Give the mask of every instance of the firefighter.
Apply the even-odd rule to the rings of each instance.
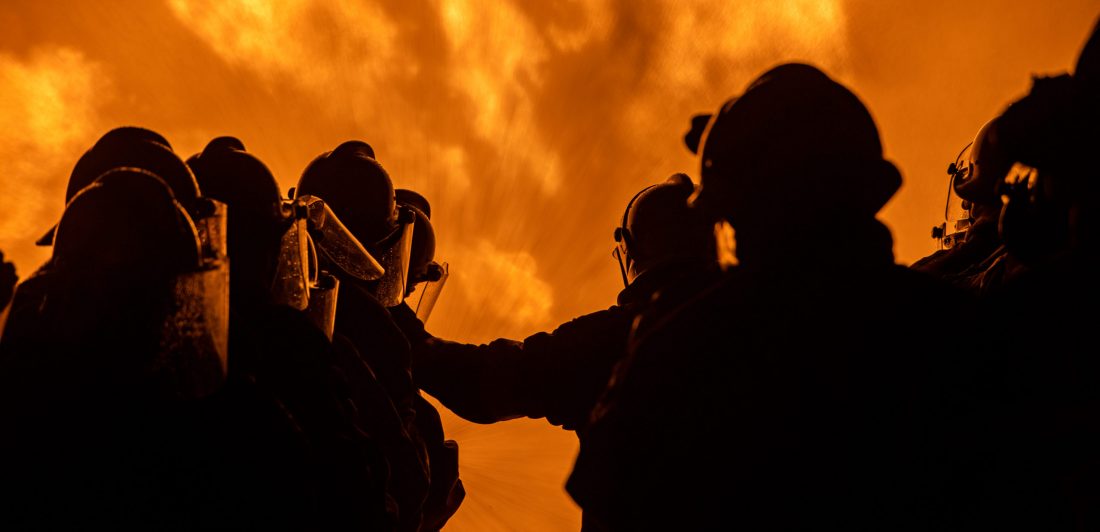
[[[948,170],[950,177],[945,222],[933,230],[933,236],[940,241],[942,249],[914,263],[911,268],[944,280],[979,297],[984,297],[996,291],[1012,278],[1021,274],[1025,267],[1007,254],[998,232],[998,225],[1003,205],[1001,195],[1003,185],[1012,164],[1000,139],[996,118],[983,126]]]
[[[392,178],[374,157],[374,150],[364,141],[348,141],[314,159],[305,169],[295,190],[297,196],[312,195],[324,200],[386,272],[381,278],[365,281],[337,272],[341,282],[333,341],[345,362],[341,365],[350,380],[359,380],[358,374],[373,375],[380,386],[358,390],[360,403],[372,405],[363,409],[372,435],[378,440],[391,469],[388,490],[398,517],[398,530],[438,530],[458,508],[463,496],[462,485],[457,476],[457,445],[444,440],[438,414],[420,395],[412,380],[408,342],[386,308],[401,304],[407,292],[416,215],[410,207],[398,204]],[[455,464],[448,479],[440,473],[453,468],[432,465]],[[322,268],[332,260],[322,257]]]
[[[595,409],[567,487],[589,519],[610,530],[760,528],[933,529],[940,521],[944,474],[941,399],[933,382],[939,368],[935,351],[946,351],[922,331],[927,314],[959,299],[951,289],[893,263],[891,234],[874,216],[902,183],[897,169],[885,159],[872,116],[854,94],[814,67],[787,63],[764,73],[714,115],[701,146],[701,187],[691,202],[708,220],[732,226],[738,263],[719,283],[634,339],[628,357],[617,367],[609,389]]]

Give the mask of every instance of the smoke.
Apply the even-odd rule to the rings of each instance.
[[[341,81],[341,70],[349,67],[356,68],[356,79],[365,87],[383,83],[393,74],[390,70],[394,54],[395,25],[376,4],[341,1],[284,0],[277,2],[246,0],[225,2],[210,0],[169,0],[170,8],[183,24],[197,34],[223,58],[233,65],[246,67],[261,75],[267,84],[296,83],[318,94],[324,94]]]
[[[452,277],[428,327],[435,335],[480,343],[499,336],[519,338],[613,303],[620,281],[611,253],[611,231],[630,197],[641,188],[681,171],[693,172],[695,163],[679,139],[693,113],[713,109],[760,71],[783,60],[809,60],[841,74],[847,70],[845,15],[839,2],[797,1],[746,3],[601,0],[593,2],[481,2],[466,0],[379,2],[281,2],[273,4],[171,0],[172,13],[228,65],[251,72],[266,93],[277,93],[315,111],[313,124],[294,124],[309,158],[342,140],[332,130],[370,142],[398,186],[420,190],[433,204],[433,220],[439,240],[438,258],[451,262]],[[576,526],[576,516],[560,487],[573,446],[556,444],[551,462],[508,461],[508,441],[546,441],[548,430],[536,424],[512,425],[491,432],[501,436],[494,445],[479,447],[481,426],[464,429],[463,466],[472,483],[469,502],[450,527],[482,530]],[[561,468],[551,484],[526,482],[527,491],[513,483],[527,471],[543,471]],[[301,167],[275,170],[288,187]],[[450,418],[447,429],[465,426]]]
[[[552,2],[451,0],[167,0],[163,3],[125,0],[108,5],[70,0],[47,3],[11,0],[0,13],[0,105],[0,179],[6,194],[0,197],[0,246],[26,274],[46,253],[30,245],[60,214],[65,179],[80,153],[108,128],[132,123],[163,132],[182,156],[195,153],[214,135],[234,135],[270,166],[284,188],[292,187],[310,159],[350,138],[368,141],[399,187],[416,189],[431,201],[440,260],[450,261],[452,275],[428,328],[440,337],[481,343],[502,335],[518,338],[612,304],[621,285],[610,238],[628,200],[640,189],[681,171],[696,176],[698,164],[680,141],[693,114],[713,111],[763,71],[783,61],[812,62],[855,90],[879,124],[888,156],[900,166],[907,183],[881,217],[895,232],[897,257],[907,263],[933,250],[928,231],[942,211],[946,164],[985,121],[1028,88],[1028,74],[1068,69],[1096,14],[1096,0],[1005,2],[932,0],[904,5],[870,0],[678,1],[601,0]],[[577,529],[579,517],[560,488],[573,450],[571,436],[536,422],[479,427],[447,417],[448,429],[461,440],[464,472],[471,480],[469,500],[450,530]],[[544,442],[545,454],[530,454]]]
[[[28,271],[49,256],[49,249],[35,247],[33,242],[60,217],[70,167],[100,122],[97,113],[98,102],[109,86],[102,76],[101,69],[76,50],[65,48],[42,48],[22,59],[0,52],[0,93],[5,95],[0,104],[0,175],[4,177],[3,193],[0,197],[0,247],[8,260],[16,262],[23,277]]]
[[[727,95],[699,98],[722,87],[743,85],[754,73],[782,59],[807,59],[843,71],[846,52],[843,10],[837,2],[797,1],[758,3],[699,2],[683,6],[673,2],[568,2],[545,5],[509,1],[490,3],[459,0],[420,2],[218,2],[211,0],[170,0],[171,13],[228,64],[252,71],[269,92],[294,86],[324,122],[349,124],[353,134],[371,142],[399,186],[417,189],[433,201],[441,254],[449,253],[457,285],[502,287],[505,293],[551,305],[536,320],[525,313],[497,312],[466,293],[441,299],[437,333],[483,340],[507,331],[533,332],[551,322],[613,301],[615,273],[606,236],[627,200],[640,188],[694,164],[676,139],[691,113],[716,106]],[[497,278],[498,269],[481,267],[477,254],[490,240],[500,256],[534,259],[543,278]]]
[[[454,289],[460,292],[464,301],[473,309],[483,309],[483,315],[497,324],[506,324],[495,332],[502,337],[518,337],[526,331],[554,326],[550,313],[553,303],[553,293],[550,285],[539,277],[537,261],[527,252],[510,252],[499,250],[489,241],[483,240],[471,249],[463,251],[452,260],[462,263],[473,275],[455,278]]]
[[[479,342],[499,336],[522,337],[611,304],[620,285],[609,236],[628,199],[640,188],[695,165],[678,140],[690,114],[715,107],[757,72],[783,59],[805,59],[842,70],[845,52],[842,10],[832,2],[698,3],[605,1],[541,3],[510,1],[491,3],[462,0],[369,2],[288,0],[280,2],[171,0],[161,7],[138,4],[90,34],[80,22],[96,16],[78,3],[70,10],[75,31],[58,30],[57,40],[73,39],[109,62],[115,91],[98,90],[89,101],[67,96],[62,100],[107,108],[108,126],[134,123],[162,131],[182,155],[198,151],[209,137],[234,134],[270,165],[284,187],[291,187],[309,159],[351,137],[369,141],[399,186],[419,190],[431,200],[441,259],[451,261],[453,277],[433,315],[431,330],[442,337]],[[451,529],[577,528],[577,517],[561,487],[573,449],[572,437],[534,422],[481,428],[448,417],[448,429],[463,440],[463,466],[472,491]],[[107,127],[93,117],[72,112],[82,130],[66,153],[43,154],[56,175],[66,174],[79,152]],[[4,234],[36,234],[58,214],[26,211],[18,215],[24,225],[5,227]],[[27,185],[43,203],[60,202],[61,189],[57,186]]]

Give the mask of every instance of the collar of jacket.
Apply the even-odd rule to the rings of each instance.
[[[893,242],[890,230],[874,218],[839,220],[777,229],[763,238],[751,238],[747,235],[738,235],[737,248],[741,263],[737,268],[742,271],[758,272],[812,271],[829,272],[866,270],[894,264]]]

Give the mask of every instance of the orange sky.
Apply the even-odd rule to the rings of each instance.
[[[983,122],[1028,88],[1030,74],[1068,70],[1100,10],[1099,0],[965,1],[794,0],[685,2],[617,0],[541,2],[459,0],[317,1],[176,0],[99,2],[5,0],[0,20],[0,246],[25,275],[47,255],[30,245],[60,214],[65,183],[75,159],[109,128],[131,123],[160,131],[185,158],[216,135],[233,134],[270,166],[285,188],[291,186],[312,157],[352,137],[370,142],[398,185],[419,190],[431,200],[441,259],[450,261],[452,276],[428,328],[439,336],[478,342],[501,336],[521,337],[611,304],[622,283],[611,255],[611,232],[632,193],[679,170],[696,176],[698,166],[679,140],[692,114],[713,110],[761,71],[781,61],[802,60],[818,64],[864,99],[879,124],[888,156],[901,168],[906,184],[881,216],[894,230],[898,260],[909,263],[934,249],[928,232],[942,214],[947,164]],[[576,448],[573,436],[531,420],[481,427],[448,417],[448,430],[460,442],[469,497],[451,530],[577,530],[579,518],[560,488]]]

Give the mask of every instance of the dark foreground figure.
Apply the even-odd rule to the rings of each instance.
[[[120,128],[109,132],[79,160],[71,176],[65,213],[41,243],[53,246],[53,257],[17,289],[0,348],[0,420],[6,431],[0,442],[0,528],[176,530],[217,529],[307,530],[430,530],[440,528],[462,500],[456,457],[429,460],[435,447],[454,451],[443,442],[438,416],[400,417],[394,404],[415,405],[418,398],[409,378],[407,343],[368,289],[381,285],[384,269],[318,197],[282,198],[272,173],[235,138],[219,137],[185,164],[159,134],[139,128]],[[309,258],[319,256],[353,288],[366,285],[360,297],[339,298],[372,311],[344,315],[378,373],[340,336],[332,343],[338,282]],[[369,241],[396,277],[404,277],[407,257]],[[351,197],[361,203],[393,204],[394,192],[387,180],[380,197]],[[409,384],[402,389],[383,379],[403,376]],[[9,286],[6,264],[0,275]]]
[[[945,429],[952,402],[941,381],[945,362],[958,363],[925,328],[925,318],[940,308],[958,304],[961,296],[948,287],[894,264],[890,232],[873,217],[902,182],[894,166],[882,158],[877,130],[868,112],[853,94],[812,67],[790,63],[768,71],[716,114],[702,149],[702,187],[694,203],[716,221],[727,220],[736,231],[739,265],[721,282],[667,318],[636,332],[630,357],[621,364],[585,435],[568,489],[587,514],[610,530],[829,529],[925,530],[940,528],[947,493],[949,449]]]
[[[502,338],[485,345],[469,345],[432,337],[406,305],[393,309],[394,316],[411,342],[415,383],[465,419],[480,423],[493,423],[520,417],[545,418],[550,423],[583,435],[593,406],[605,390],[614,366],[624,358],[630,329],[639,314],[653,315],[686,299],[714,281],[717,274],[712,232],[699,214],[687,209],[687,199],[695,189],[687,175],[677,174],[664,183],[647,187],[631,200],[615,233],[616,251],[626,287],[620,293],[615,306],[576,318],[548,333],[538,333],[520,341]]]
[[[981,484],[968,508],[966,528],[1038,530],[1095,530],[1100,528],[1100,361],[1097,357],[1096,304],[1100,291],[1097,247],[1100,174],[1095,160],[1100,144],[1100,26],[1092,34],[1080,56],[1073,74],[1036,78],[1029,93],[1009,106],[998,118],[1003,146],[1014,166],[1003,177],[1006,202],[1000,218],[1000,233],[1009,256],[1024,265],[1026,271],[983,304],[979,313],[989,320],[984,336],[994,347],[985,397],[976,417],[985,451],[975,463]]]
[[[353,400],[369,406],[358,413],[366,429],[374,434],[391,469],[386,488],[397,511],[397,530],[439,530],[455,512],[466,494],[458,475],[458,450],[456,442],[445,440],[439,415],[412,383],[410,345],[385,307],[398,306],[407,294],[409,263],[417,213],[404,205],[398,205],[391,177],[375,158],[374,150],[365,142],[349,141],[317,157],[304,171],[296,189],[298,195],[313,194],[327,202],[355,236],[386,269],[385,277],[366,283],[342,276],[343,287],[337,304],[333,343],[347,379],[362,384],[353,388]],[[340,269],[324,261],[322,265],[335,273]]]
[[[16,288],[14,270],[0,258],[0,307],[12,302],[0,349],[0,529],[91,529],[438,530],[463,498],[454,441],[445,440],[438,415],[416,389],[427,388],[468,419],[486,423],[531,415],[577,431],[582,446],[567,488],[584,510],[585,530],[1100,530],[1100,365],[1096,353],[1098,151],[1100,147],[1100,35],[1094,31],[1072,74],[1042,78],[980,133],[968,170],[952,188],[971,204],[964,241],[909,270],[893,264],[891,233],[874,218],[902,181],[886,160],[870,113],[852,93],[813,67],[791,63],[768,71],[711,118],[697,119],[687,143],[701,154],[702,188],[694,193],[685,175],[646,189],[632,200],[615,235],[625,284],[618,305],[526,339],[472,347],[431,337],[403,301],[427,275],[435,247],[426,198],[395,189],[367,143],[352,141],[318,157],[303,173],[296,198],[284,199],[271,172],[236,139],[221,136],[185,164],[161,135],[136,127],[108,131],[75,165],[60,222],[39,241],[54,247],[51,259]],[[717,275],[710,225],[734,229],[738,264]]]
[[[950,178],[947,205],[952,206],[957,198],[960,208],[947,210],[944,225],[933,231],[943,248],[911,265],[911,268],[945,281],[978,297],[986,297],[998,292],[1024,269],[1016,258],[1008,254],[998,230],[999,220],[1003,207],[1001,192],[1005,177],[1014,161],[1003,145],[998,120],[994,119],[980,129],[972,143],[968,144],[957,161],[949,167]]]

